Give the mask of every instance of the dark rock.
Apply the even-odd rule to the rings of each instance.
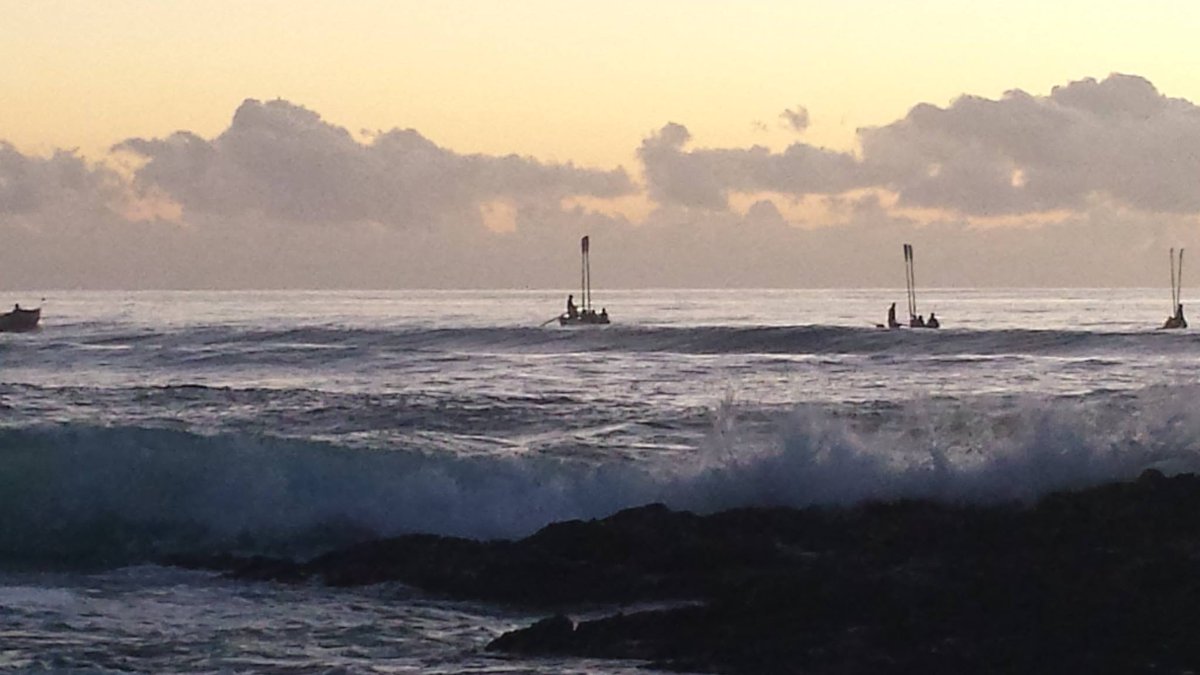
[[[160,561],[161,563],[187,569],[223,571],[229,576],[246,579],[266,580],[292,583],[306,580],[308,576],[301,567],[292,561],[262,556],[237,556],[229,554],[219,554],[207,556],[171,555]]]
[[[560,614],[543,619],[524,629],[507,633],[488,644],[487,650],[515,653],[529,653],[542,654],[569,653],[575,646],[575,623],[565,616]]]
[[[225,569],[235,577],[291,581],[314,578],[337,586],[399,581],[447,596],[550,609],[661,600],[686,600],[685,607],[615,615],[577,624],[560,614],[494,640],[489,650],[643,660],[665,668],[732,673],[1061,673],[1066,672],[1183,673],[1200,666],[1200,662],[1200,478],[1147,471],[1135,481],[1053,494],[1032,505],[965,506],[916,501],[864,504],[850,508],[738,509],[706,516],[674,512],[658,504],[624,511],[600,520],[556,523],[523,540],[484,542],[419,535],[363,543],[300,564],[259,558],[180,561]]]

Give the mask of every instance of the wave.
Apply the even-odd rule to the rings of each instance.
[[[553,521],[604,516],[625,507],[654,502],[702,513],[744,506],[801,506],[902,498],[922,498],[983,503],[1033,499],[1048,492],[1131,478],[1150,466],[1173,472],[1200,469],[1200,414],[1186,405],[1200,390],[1163,387],[1135,397],[1069,400],[1028,397],[976,401],[968,406],[916,400],[891,411],[865,411],[862,417],[806,406],[778,418],[770,439],[746,432],[732,403],[718,407],[708,441],[689,457],[674,456],[670,461],[580,461],[531,455],[453,456],[407,451],[360,451],[318,442],[234,434],[208,436],[178,430],[67,425],[0,430],[0,562],[9,565],[122,565],[171,554],[220,552],[307,554],[371,537],[421,532],[482,538],[519,537]]]
[[[472,354],[673,353],[696,355],[747,354],[776,355],[864,355],[870,358],[1042,356],[1099,359],[1128,355],[1172,355],[1193,353],[1200,345],[1200,334],[1153,331],[1118,333],[1053,330],[979,330],[899,331],[833,326],[737,327],[722,326],[692,327],[612,326],[588,329],[502,327],[484,328],[358,328],[312,327],[274,331],[230,326],[157,332],[110,331],[72,335],[43,335],[38,338],[4,345],[7,359],[63,364],[98,362],[113,367],[213,370],[248,365],[269,368],[355,369],[366,363],[385,361],[411,368],[413,355],[421,355],[426,365],[440,359],[453,359]]]
[[[96,426],[128,426],[176,429],[208,435],[226,434],[323,440],[358,449],[387,449],[419,442],[423,450],[455,454],[492,453],[512,445],[552,453],[561,443],[587,436],[593,452],[604,454],[609,450],[601,436],[619,435],[633,443],[640,429],[653,428],[671,436],[704,432],[707,412],[702,408],[647,407],[633,413],[624,405],[595,405],[593,399],[562,392],[491,391],[464,387],[454,392],[412,386],[401,391],[332,391],[296,386],[269,388],[185,384],[105,386],[0,383],[0,411],[12,411],[8,420],[0,420],[0,427],[21,426],[18,420],[31,419],[92,423]],[[562,449],[577,456],[578,444]]]

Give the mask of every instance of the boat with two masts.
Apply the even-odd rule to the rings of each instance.
[[[928,328],[935,329],[940,328],[940,321],[932,311],[927,320],[917,312],[915,284],[914,252],[912,244],[903,244],[906,270],[906,279],[910,328]]]
[[[1173,247],[1169,252],[1170,258],[1172,298],[1172,312],[1160,329],[1181,329],[1189,327],[1185,318],[1181,300],[1182,278],[1183,248],[1179,249],[1177,258]]]
[[[559,326],[565,326],[605,325],[611,323],[606,308],[597,313],[594,309],[592,302],[590,267],[590,245],[589,236],[583,236],[581,240],[581,290],[580,303],[578,307],[573,303],[573,299],[569,297],[568,302],[567,312],[558,317]]]

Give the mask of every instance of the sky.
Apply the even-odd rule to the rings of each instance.
[[[1163,286],[1168,247],[1200,246],[1200,73],[1195,71],[1200,5],[1174,2],[773,1],[501,2],[108,0],[104,3],[0,1],[0,279],[0,289],[99,288],[567,288],[575,281],[578,237],[591,233],[596,280],[615,287],[902,287],[901,243],[914,242],[924,282],[932,286]]]

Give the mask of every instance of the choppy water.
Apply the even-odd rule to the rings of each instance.
[[[749,504],[799,505],[906,496],[982,501],[1008,500],[1135,475],[1148,466],[1191,471],[1200,463],[1200,414],[1192,402],[1200,390],[1200,333],[1155,331],[1169,310],[1166,290],[929,291],[920,300],[943,319],[942,331],[882,331],[872,327],[904,291],[648,291],[603,293],[615,325],[580,329],[537,326],[557,313],[566,292],[48,293],[40,333],[0,336],[0,571],[0,668],[140,671],[619,672],[633,665],[496,659],[479,651],[495,633],[530,619],[495,608],[449,603],[397,588],[334,590],[239,584],[147,565],[165,553],[229,551],[305,555],[363,537],[420,531],[479,537],[518,537],[557,519],[598,516],[653,500],[703,512]]]

